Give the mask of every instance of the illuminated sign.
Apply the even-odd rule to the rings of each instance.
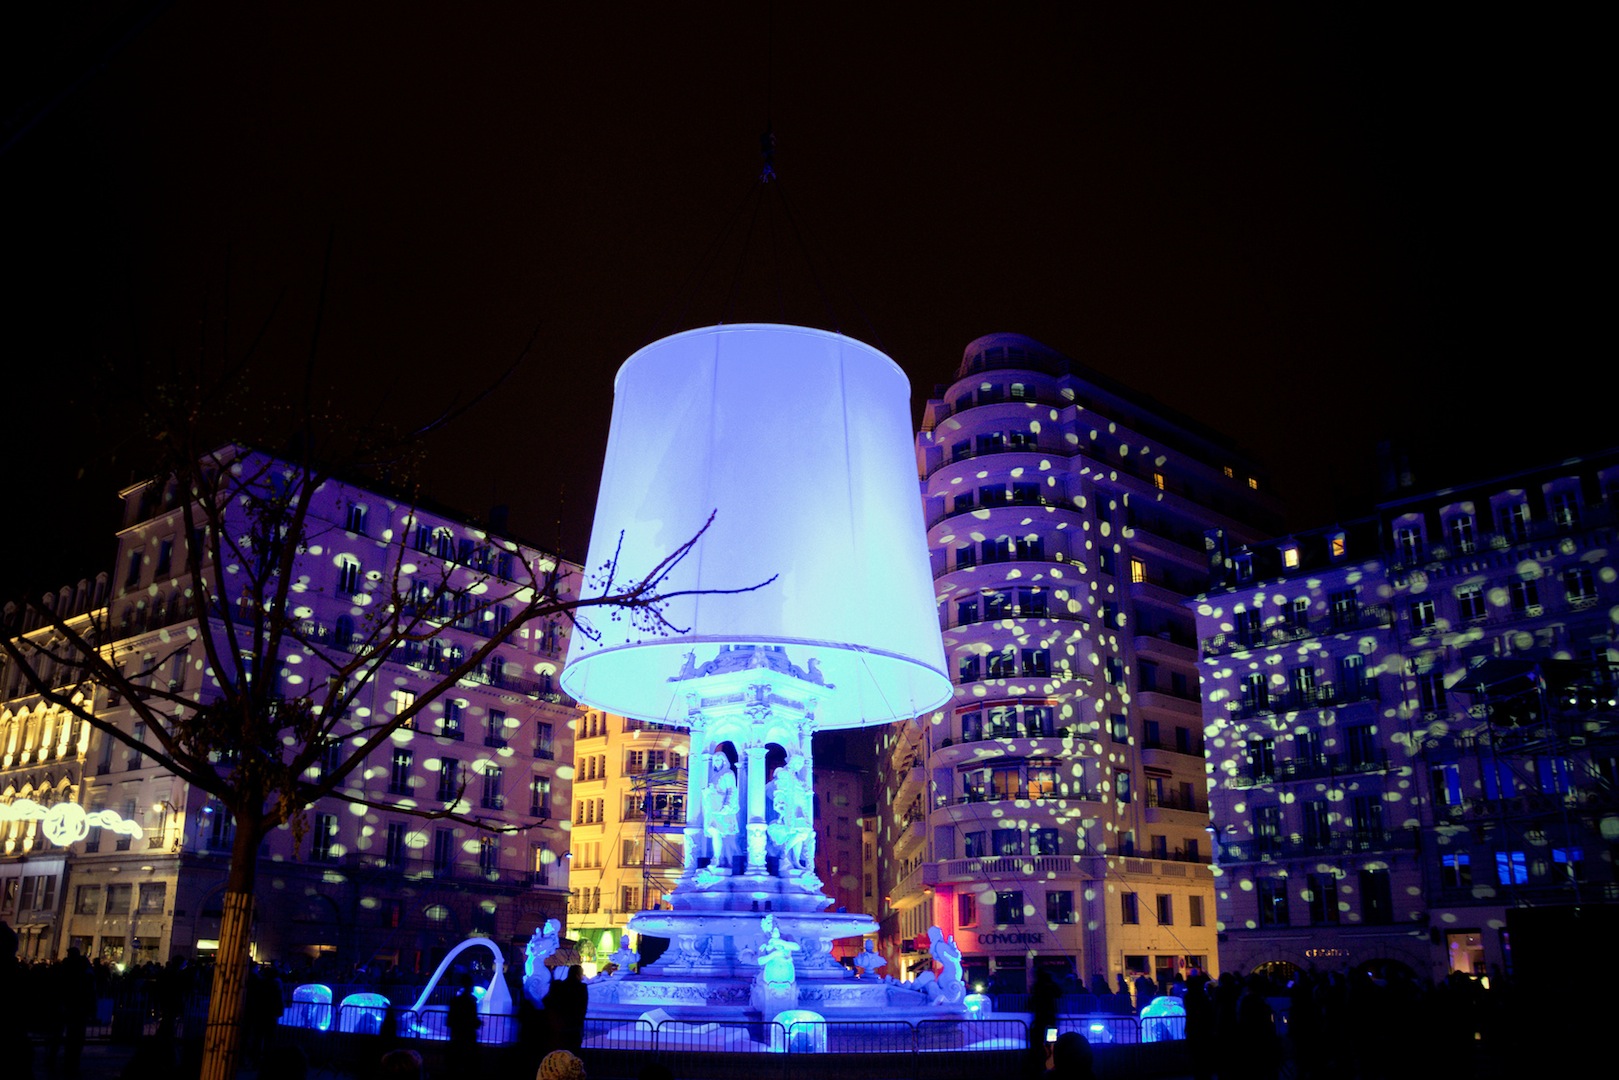
[[[977,940],[980,945],[1039,945],[1043,943],[1043,933],[1027,932],[993,932],[977,934]]]
[[[99,827],[137,839],[143,835],[142,826],[107,809],[88,813],[79,804],[68,802],[57,803],[47,808],[32,799],[20,798],[9,804],[0,805],[0,820],[42,821],[41,830],[46,839],[59,846],[67,846],[86,838],[91,827]]]
[[[1308,958],[1316,959],[1321,958],[1343,958],[1349,955],[1346,950],[1335,948],[1312,948],[1304,950],[1304,955]]]

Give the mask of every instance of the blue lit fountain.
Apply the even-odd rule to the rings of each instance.
[[[868,914],[833,912],[814,870],[812,732],[889,723],[931,711],[949,698],[911,445],[908,379],[887,356],[843,335],[791,326],[735,324],[691,331],[654,342],[631,357],[617,373],[613,418],[587,566],[596,589],[661,571],[665,618],[595,619],[574,634],[561,684],[577,700],[626,717],[690,728],[684,870],[665,910],[639,912],[629,922],[634,933],[670,941],[664,955],[632,976],[592,984],[591,1016],[632,1017],[657,1008],[676,1019],[699,1007],[704,1018],[776,1016],[798,1008],[829,1017],[929,999],[875,979],[857,979],[831,956],[833,942],[877,930]],[[684,558],[668,559],[696,536]]]

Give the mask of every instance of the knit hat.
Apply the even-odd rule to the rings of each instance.
[[[580,1058],[565,1050],[555,1050],[546,1055],[542,1061],[536,1076],[536,1080],[587,1080],[584,1064]]]

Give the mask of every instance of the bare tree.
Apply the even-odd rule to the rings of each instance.
[[[664,616],[671,576],[702,533],[690,538],[651,569],[625,577],[615,560],[593,569],[589,582],[571,581],[558,558],[493,537],[471,561],[419,550],[412,500],[398,500],[371,570],[324,590],[331,539],[354,523],[330,521],[331,506],[344,506],[342,492],[395,485],[410,440],[350,439],[342,455],[318,458],[307,439],[299,452],[270,454],[234,445],[202,447],[195,413],[181,409],[156,433],[164,463],[151,488],[181,526],[184,562],[166,611],[152,615],[137,596],[114,601],[88,623],[70,622],[43,604],[34,604],[38,621],[53,633],[0,637],[0,645],[35,693],[214,798],[235,820],[204,1047],[204,1080],[233,1078],[239,1061],[258,851],[268,833],[286,824],[300,835],[305,809],[328,798],[376,805],[374,796],[345,781],[396,734],[482,666],[523,627],[563,619],[585,634],[595,608],[635,621],[650,635],[670,628]],[[397,710],[350,709],[385,671],[397,679],[401,663],[411,667],[413,695],[401,696]],[[389,805],[389,810],[495,829],[456,795],[442,805]],[[424,654],[453,627],[478,624],[466,647]],[[124,726],[97,707],[112,695],[145,727]],[[149,635],[132,645],[131,624],[172,627],[155,650]],[[178,663],[202,672],[200,688],[168,677]],[[345,633],[337,636],[322,611],[346,618]],[[343,487],[356,474],[371,481],[361,489]]]

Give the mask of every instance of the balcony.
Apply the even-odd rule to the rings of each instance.
[[[1146,793],[1145,805],[1150,809],[1167,809],[1182,812],[1194,813],[1206,815],[1208,811],[1207,799],[1199,798],[1195,795],[1187,796],[1179,792],[1169,791],[1158,793],[1149,787]]]
[[[1073,801],[1104,802],[1106,797],[1100,792],[1075,790],[1047,792],[1037,790],[1032,794],[1025,788],[1019,788],[1014,791],[1001,792],[991,791],[969,791],[957,797],[956,804],[997,803],[1011,801],[1019,801],[1059,803]]]
[[[956,859],[923,865],[923,883],[929,886],[954,883],[981,883],[990,877],[1041,877],[1074,875],[1080,873],[1084,856],[1074,855],[1036,856],[992,856]]]
[[[918,818],[903,825],[894,842],[892,849],[894,857],[902,859],[908,854],[920,847],[926,835],[926,822]]]
[[[1236,775],[1228,775],[1221,780],[1223,786],[1234,789],[1245,789],[1268,784],[1372,773],[1387,773],[1389,765],[1385,754],[1366,755],[1318,755],[1281,761],[1267,767],[1253,765]]]
[[[1216,634],[1201,641],[1202,655],[1207,658],[1286,644],[1310,638],[1367,629],[1386,628],[1393,624],[1392,608],[1381,605],[1360,605],[1351,610],[1332,612],[1329,617],[1303,620],[1278,620],[1256,630],[1241,629]]]
[[[1288,858],[1336,857],[1370,852],[1411,850],[1416,847],[1416,830],[1394,832],[1387,829],[1368,829],[1334,832],[1319,836],[1283,835],[1236,841],[1224,841],[1219,844],[1219,859],[1222,863],[1265,862]]]

